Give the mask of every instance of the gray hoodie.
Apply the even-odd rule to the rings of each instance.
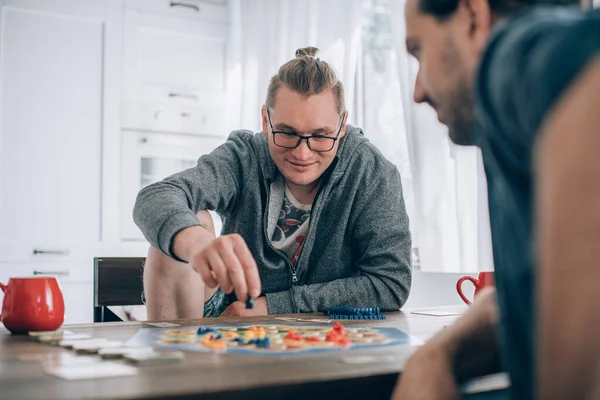
[[[267,299],[269,314],[320,312],[334,306],[363,307],[380,307],[384,310],[397,310],[406,302],[411,286],[411,239],[399,172],[364,136],[361,129],[348,125],[346,134],[331,165],[325,173],[325,179],[313,203],[309,229],[295,270],[283,252],[274,248],[270,241],[282,206],[285,184],[269,153],[266,134],[241,130],[233,132],[225,143],[209,154],[201,156],[197,165],[144,188],[138,195],[134,210],[134,220],[149,242],[164,253],[175,258],[171,246],[175,234],[186,227],[200,224],[196,214],[201,209],[215,210],[223,220],[222,234],[238,233],[244,238],[257,263],[263,291]]]

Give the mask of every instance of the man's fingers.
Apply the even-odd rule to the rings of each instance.
[[[206,257],[210,266],[210,269],[213,273],[219,285],[225,294],[231,293],[232,289],[232,285],[228,275],[227,267],[222,258],[222,255],[216,251],[211,249],[206,252]]]
[[[238,257],[234,251],[233,246],[223,253],[222,255],[223,260],[227,268],[228,275],[231,282],[235,291],[237,299],[242,301],[246,300],[248,293],[248,288],[246,282],[246,278],[241,264]]]
[[[192,267],[200,274],[204,282],[208,287],[213,288],[217,286],[218,284],[211,272],[210,267],[205,257],[201,255],[195,257],[192,263]]]
[[[234,239],[234,250],[240,263],[244,273],[248,291],[251,297],[256,298],[260,296],[262,290],[261,287],[261,283],[256,263],[245,242],[241,236],[235,234]]]

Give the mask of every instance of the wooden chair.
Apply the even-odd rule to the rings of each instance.
[[[99,257],[94,259],[94,322],[98,322],[121,321],[121,319],[110,310],[107,306],[125,306],[142,305],[143,279],[142,277],[145,258],[119,258]]]

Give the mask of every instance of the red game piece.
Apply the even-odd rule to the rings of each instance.
[[[297,340],[302,341],[305,339],[295,331],[293,330],[289,330],[287,334],[284,337],[284,339],[293,340]]]
[[[341,323],[337,322],[336,322],[333,327],[333,330],[343,335],[345,333],[344,331],[344,327]]]
[[[326,334],[326,341],[330,341],[335,342],[339,340],[341,336],[337,331],[332,331],[334,330],[330,331]]]

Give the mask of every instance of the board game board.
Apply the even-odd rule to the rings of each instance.
[[[147,346],[165,349],[208,352],[213,351],[237,354],[256,354],[271,356],[343,351],[347,349],[370,348],[389,346],[417,344],[414,338],[395,328],[387,328],[352,326],[346,327],[339,323],[331,325],[284,324],[266,323],[261,325],[239,324],[220,324],[200,326],[191,326],[160,328],[152,327],[140,329],[125,345],[132,346]]]

